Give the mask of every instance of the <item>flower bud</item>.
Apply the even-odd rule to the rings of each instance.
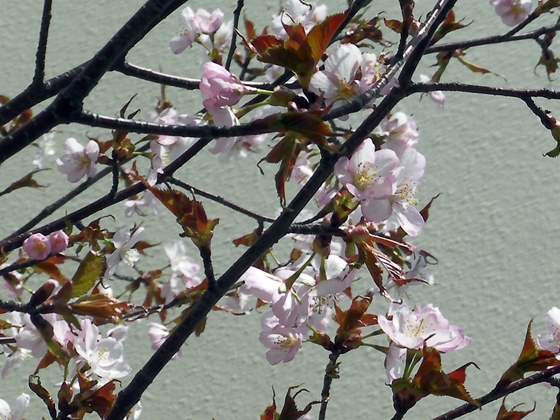
[[[31,259],[43,260],[47,258],[51,251],[51,245],[47,237],[40,233],[37,233],[32,235],[25,240],[23,244],[23,249]]]
[[[51,247],[51,252],[56,253],[64,251],[68,246],[68,242],[69,236],[62,230],[58,230],[60,231],[53,232],[49,235],[48,239]]]
[[[36,290],[31,297],[29,303],[30,306],[35,307],[41,304],[49,298],[55,289],[59,284],[53,279],[49,280]]]

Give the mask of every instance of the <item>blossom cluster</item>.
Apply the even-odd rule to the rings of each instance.
[[[433,303],[412,308],[405,302],[410,285],[432,285],[434,281],[429,265],[429,253],[409,243],[407,238],[421,235],[431,203],[424,204],[415,196],[426,167],[426,158],[417,149],[419,134],[414,117],[402,111],[391,112],[349,153],[342,142],[353,134],[349,116],[337,111],[383,84],[378,95],[363,106],[364,110],[375,109],[382,97],[401,87],[396,79],[385,80],[391,57],[386,51],[376,55],[366,39],[381,43],[379,39],[352,37],[366,26],[380,31],[377,17],[344,33],[336,32],[345,15],[328,15],[327,6],[295,0],[287,0],[282,11],[273,17],[271,26],[259,35],[248,21],[242,50],[233,56],[243,71],[238,77],[223,60],[232,40],[233,22],[224,22],[223,11],[185,8],[179,16],[180,28],[168,43],[173,54],[179,54],[198,44],[204,51],[198,88],[201,111],[195,114],[182,113],[163,97],[147,119],[162,126],[235,127],[246,121],[276,135],[258,134],[217,138],[208,150],[222,161],[268,150],[260,163],[279,164],[274,183],[282,207],[286,209],[286,183],[307,184],[326,155],[336,160],[331,175],[314,194],[314,207],[303,210],[288,237],[293,248],[284,262],[268,249],[239,279],[214,309],[239,315],[260,312],[261,331],[258,337],[270,365],[293,361],[306,340],[338,355],[368,344],[385,354],[386,380],[396,394],[409,387],[415,399],[423,392],[441,395],[441,389],[430,389],[434,375],[424,366],[445,353],[465,348],[472,341],[460,327],[447,320]],[[71,184],[96,175],[102,164],[113,168],[115,193],[119,183],[141,182],[147,191],[124,202],[124,216],[145,216],[147,208],[158,215],[162,205],[171,212],[203,260],[198,263],[182,240],[163,244],[169,264],[146,271],[141,260],[144,249],[155,246],[143,240],[146,230],[141,223],[109,231],[100,217],[73,233],[73,226],[44,235],[36,232],[25,239],[17,262],[32,266],[4,274],[13,297],[23,303],[24,290],[31,290],[26,282],[35,273],[46,273],[50,278],[32,294],[23,316],[14,311],[6,317],[2,334],[10,340],[1,344],[6,360],[1,375],[6,378],[16,363],[34,358],[39,360],[37,372],[56,362],[65,368],[59,395],[107,390],[132,370],[123,355],[128,329],[122,322],[158,316],[146,325],[153,350],[158,350],[202,295],[216,282],[210,261],[212,236],[219,219],[211,219],[197,197],[173,189],[164,178],[165,168],[185,155],[199,139],[172,135],[147,135],[134,142],[129,132],[113,131],[110,140],[89,139],[84,147],[75,137],[66,139],[55,165]],[[490,0],[506,26],[520,25],[531,17],[532,0]],[[550,332],[538,335],[537,346],[560,360],[560,309],[552,308],[546,316]],[[21,419],[30,397],[23,393],[12,406],[0,399],[0,417]],[[51,132],[35,144],[39,149],[33,163],[43,170],[54,151]],[[101,291],[108,280],[127,279],[125,290],[116,299]],[[233,241],[237,245],[252,245],[263,232],[262,219],[257,230]],[[70,281],[57,266],[70,260],[81,262]],[[445,102],[444,92],[433,90],[428,95],[442,109]],[[473,402],[460,383],[449,394]],[[289,84],[275,86],[276,77],[289,72]],[[137,290],[144,290],[140,306],[130,303]],[[134,278],[122,275],[123,263],[135,269]],[[362,275],[374,280],[357,294]],[[431,84],[441,75],[431,77],[420,75],[420,83]],[[100,325],[117,322],[117,326],[102,333]],[[249,64],[254,57],[264,64],[259,69]],[[323,120],[333,111],[337,116],[329,124]],[[328,42],[341,38],[345,41],[331,47]],[[412,21],[410,33],[418,29],[418,21]],[[367,313],[374,298],[376,313]],[[138,418],[141,407],[137,405],[132,418]],[[135,165],[143,157],[145,165]],[[120,112],[124,119],[127,105]],[[181,357],[181,349],[172,358]]]

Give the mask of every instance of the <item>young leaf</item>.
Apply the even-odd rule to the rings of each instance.
[[[75,297],[81,296],[88,292],[95,284],[100,279],[103,268],[104,256],[100,254],[90,251],[82,261],[72,278],[72,283],[73,287],[72,296]]]

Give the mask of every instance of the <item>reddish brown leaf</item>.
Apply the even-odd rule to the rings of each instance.
[[[501,406],[497,415],[496,420],[520,420],[536,410],[536,402],[534,405],[533,409],[526,411],[517,411],[514,409],[520,406],[524,404],[523,403],[515,405],[511,410],[507,410],[505,406],[505,396],[501,405]]]

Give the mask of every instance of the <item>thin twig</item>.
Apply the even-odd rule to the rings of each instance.
[[[481,406],[484,406],[505,396],[516,392],[522,389],[541,383],[546,382],[554,375],[560,373],[560,366],[555,366],[527,377],[511,384],[499,391],[493,391],[477,399]],[[432,419],[435,420],[450,420],[458,418],[478,409],[480,408],[472,404],[468,403]]]
[[[338,352],[334,352],[329,355],[329,361],[325,369],[325,372],[323,380],[323,387],[321,393],[321,403],[319,415],[318,420],[324,420],[326,417],[326,412],[330,396],[330,391],[332,383],[333,378],[335,378],[338,370],[338,365],[337,361],[340,355]]]
[[[229,70],[236,50],[237,32],[239,24],[240,15],[244,6],[244,0],[237,0],[237,6],[233,13],[234,17],[232,37],[228,54],[226,61],[225,68]]]
[[[543,35],[560,30],[560,24],[556,24],[554,25],[540,28],[536,30],[519,35],[505,36],[507,35],[495,35],[487,37],[470,40],[461,41],[435,45],[427,48],[425,54],[430,54],[442,51],[453,51],[457,49],[466,49],[478,46],[482,46],[527,40],[536,39]]]
[[[178,185],[186,190],[193,191],[195,194],[203,197],[213,201],[237,212],[243,214],[260,222],[274,223],[274,219],[259,215],[233,203],[227,200],[222,197],[212,194],[188,184],[181,181],[173,177],[169,177],[164,180],[172,184]]]

